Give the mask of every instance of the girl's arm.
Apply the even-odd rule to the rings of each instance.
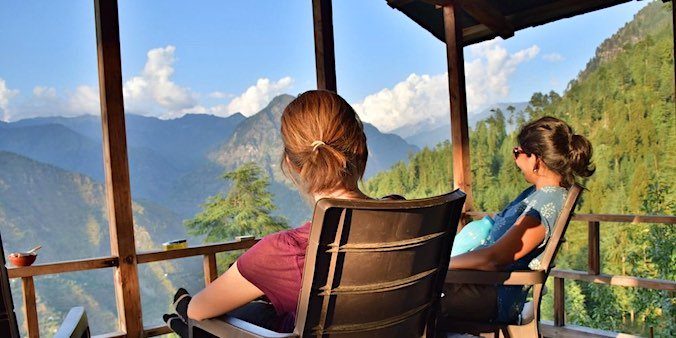
[[[237,267],[236,261],[226,272],[193,297],[189,304],[187,313],[189,318],[196,320],[201,320],[218,316],[224,314],[240,307],[264,295],[262,291],[242,276]]]
[[[538,219],[527,215],[519,218],[513,226],[496,242],[490,246],[465,253],[451,258],[450,265],[450,269],[469,269],[491,271],[497,271],[523,257],[541,244],[545,236],[545,228]]]

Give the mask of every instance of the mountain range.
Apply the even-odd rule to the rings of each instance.
[[[280,153],[282,148],[279,122],[283,108],[294,98],[289,95],[280,95],[272,100],[266,107],[256,114],[248,117],[238,113],[225,118],[208,115],[186,115],[177,119],[167,120],[130,114],[126,115],[127,138],[132,196],[135,200],[152,202],[174,211],[182,219],[191,218],[199,209],[208,196],[227,191],[227,184],[220,178],[225,171],[229,171],[246,162],[253,161],[261,165],[272,179],[270,188],[275,194],[278,213],[288,218],[292,224],[299,224],[310,216],[310,210],[301,200],[288,180],[284,178],[279,167]],[[41,117],[0,124],[0,150],[11,152],[70,171],[83,174],[98,182],[103,182],[104,176],[101,158],[101,119],[95,115],[74,117]],[[380,133],[373,125],[364,124],[370,151],[366,177],[385,169],[418,150],[396,135]]]
[[[279,166],[281,149],[280,118],[283,110],[294,97],[287,95],[275,97],[262,111],[249,117],[237,113],[226,118],[207,115],[188,115],[172,120],[126,114],[127,139],[137,250],[159,249],[162,242],[178,238],[188,238],[192,245],[201,240],[186,233],[182,220],[192,218],[209,196],[227,192],[228,184],[220,177],[246,162],[253,161],[259,164],[271,179],[269,188],[275,197],[276,213],[286,217],[292,226],[310,218],[310,209],[281,172]],[[0,124],[0,226],[5,252],[21,251],[38,244],[43,245],[38,262],[42,263],[110,255],[110,247],[105,198],[101,138],[101,122],[98,116],[41,117]],[[98,288],[113,290],[111,276],[104,270],[43,277],[37,281],[39,303],[45,305],[40,309],[41,329],[49,334],[56,327],[64,309],[80,304],[96,310],[90,316],[97,332],[113,332],[116,314],[114,298],[97,292]],[[201,288],[201,263],[177,264],[173,261],[141,265],[139,269],[144,315],[147,324],[158,324],[162,313],[168,311],[171,294],[179,285],[195,292]],[[383,170],[419,150],[396,135],[380,133],[373,125],[364,124],[370,151],[367,175]],[[14,280],[12,286],[15,295],[20,295],[20,283]]]

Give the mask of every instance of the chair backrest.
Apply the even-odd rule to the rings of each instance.
[[[554,265],[555,258],[561,245],[568,226],[573,215],[576,206],[582,191],[582,187],[577,184],[573,184],[568,193],[560,214],[556,222],[552,233],[543,253],[540,264],[544,274],[545,281]],[[538,327],[540,320],[540,306],[544,292],[544,284],[539,284],[533,286],[533,302],[532,307],[533,311],[532,316],[522,311],[522,319],[528,322],[532,321],[531,325],[535,326],[536,332],[540,332]]]
[[[53,338],[90,338],[91,334],[86,313],[83,307],[72,307]]]
[[[4,250],[2,244],[2,239],[0,235],[0,265],[1,263],[0,272],[0,337],[19,338],[19,334],[17,320],[15,315],[14,308],[7,270],[4,255]]]
[[[541,267],[547,271],[547,274],[554,266],[554,260],[563,241],[562,240],[570,221],[582,190],[581,186],[575,183],[568,191],[568,193],[560,214],[556,221],[552,234],[542,256],[541,263]]]
[[[461,190],[455,191],[438,197],[408,201],[365,201],[322,199],[316,205],[306,254],[302,288],[299,298],[295,332],[300,336],[381,337],[420,337],[432,331],[439,299],[448,266],[452,244],[466,195]]]

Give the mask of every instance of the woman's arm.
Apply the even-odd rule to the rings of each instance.
[[[450,268],[455,269],[468,269],[492,271],[497,271],[523,257],[541,244],[545,236],[545,228],[538,219],[527,215],[519,218],[513,226],[495,243],[487,247],[465,253],[451,258],[450,264]]]
[[[264,295],[262,291],[242,276],[237,267],[236,261],[226,272],[193,297],[189,304],[187,313],[189,318],[196,320],[201,320],[218,316],[224,314],[240,307]]]

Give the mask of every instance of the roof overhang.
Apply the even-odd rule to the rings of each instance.
[[[460,16],[460,24],[463,30],[463,45],[466,46],[500,36],[505,39],[511,37],[516,31],[526,28],[532,27],[632,1],[629,0],[488,0],[386,0],[390,6],[400,11],[431,33],[441,41],[445,41],[443,16],[441,6],[453,3],[463,9]]]

